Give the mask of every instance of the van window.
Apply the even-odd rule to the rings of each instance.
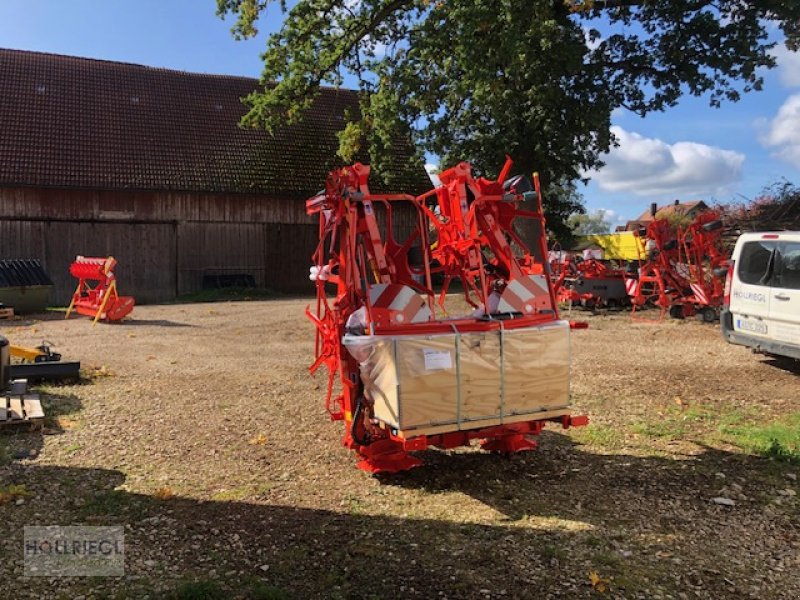
[[[767,276],[767,271],[769,267],[770,258],[776,246],[776,242],[772,241],[754,241],[745,243],[742,249],[738,263],[738,275],[742,283],[756,285],[768,285]]]
[[[775,287],[795,289],[800,290],[800,242],[786,242],[779,245],[779,253],[776,257],[776,261],[772,285]]]

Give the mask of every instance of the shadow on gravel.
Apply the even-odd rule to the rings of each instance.
[[[598,526],[608,518],[632,519],[641,514],[642,502],[652,506],[653,526],[656,530],[661,519],[666,523],[672,523],[672,516],[658,514],[658,504],[665,498],[683,497],[697,512],[718,514],[720,507],[710,503],[725,483],[716,474],[744,477],[756,481],[770,472],[795,470],[792,466],[751,455],[727,452],[708,447],[701,452],[678,460],[657,456],[635,456],[623,454],[600,454],[585,452],[570,437],[546,431],[541,434],[540,449],[507,457],[484,453],[450,453],[432,450],[417,455],[425,461],[423,467],[398,475],[381,477],[385,484],[437,493],[459,492],[473,497],[504,515],[508,521],[517,521],[533,515],[588,522]]]
[[[45,416],[44,422],[40,425],[34,425],[27,423],[0,426],[0,467],[11,462],[38,458],[44,444],[43,436],[60,434],[73,423],[69,415],[80,412],[82,405],[80,398],[73,394],[64,394],[42,393],[40,396]]]
[[[365,514],[381,510],[381,498],[373,505],[343,505],[342,512],[236,501],[205,501],[180,497],[163,499],[121,490],[126,478],[118,470],[41,466],[19,461],[0,469],[0,485],[22,484],[32,495],[22,506],[0,507],[0,553],[15,559],[22,551],[22,526],[34,524],[126,525],[126,579],[101,583],[109,597],[169,597],[184,581],[211,581],[224,589],[223,597],[256,598],[247,591],[257,584],[275,586],[291,598],[379,598],[412,597],[484,598],[491,594],[517,598],[598,598],[588,582],[589,569],[613,576],[613,598],[653,597],[653,591],[702,590],[702,598],[747,598],[748,572],[763,572],[774,589],[762,591],[777,599],[795,575],[769,573],[771,554],[764,550],[764,536],[781,531],[780,548],[800,543],[797,521],[784,516],[765,517],[757,500],[730,507],[713,503],[721,484],[717,473],[727,473],[728,480],[750,481],[744,492],[753,495],[766,484],[762,476],[767,460],[710,449],[684,459],[591,454],[575,447],[561,434],[544,435],[544,450],[511,459],[476,453],[423,453],[427,466],[385,482],[431,494],[468,494],[505,515],[495,523]],[[55,589],[45,580],[22,578],[20,562],[0,561],[0,580],[23,592],[14,597],[38,597]],[[98,583],[77,579],[58,582],[57,590],[69,597],[90,593]],[[743,519],[752,537],[722,533]],[[424,504],[424,494],[404,501]],[[682,556],[683,563],[658,557]]]
[[[145,319],[138,319],[134,317],[133,318],[125,320],[115,325],[119,327],[136,326],[151,326],[183,328],[193,328],[198,326],[192,324],[173,321],[162,319],[153,319],[149,320]]]
[[[800,360],[790,359],[792,358],[772,357],[762,361],[765,364],[773,367],[796,375],[800,375]]]

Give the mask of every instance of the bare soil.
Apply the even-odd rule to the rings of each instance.
[[[31,495],[0,505],[0,598],[191,598],[186,582],[214,583],[230,598],[350,598],[800,598],[800,512],[797,499],[799,466],[749,454],[718,432],[723,418],[763,424],[800,410],[798,368],[724,343],[716,326],[696,322],[632,323],[628,315],[572,316],[590,321],[590,329],[573,331],[573,392],[576,414],[588,414],[593,424],[580,430],[546,429],[537,450],[505,459],[473,448],[420,453],[426,466],[405,474],[377,479],[357,470],[352,454],[341,446],[342,424],[329,422],[323,406],[325,377],[311,378],[307,370],[313,354],[313,329],[302,313],[309,300],[282,300],[136,307],[131,322],[93,327],[88,319],[62,320],[58,313],[35,321],[0,322],[0,332],[17,344],[36,345],[46,338],[68,359],[82,360],[87,379],[78,384],[41,386],[48,418],[44,431],[0,429],[0,487],[22,484]],[[119,579],[23,577],[23,525],[125,525],[127,575]],[[714,502],[720,496],[733,501],[733,507]]]

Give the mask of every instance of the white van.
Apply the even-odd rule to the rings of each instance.
[[[747,233],[740,236],[736,244],[730,263],[725,287],[724,304],[721,316],[721,327],[723,335],[730,343],[745,345],[765,354],[778,355],[800,359],[800,232],[770,232],[766,233]]]

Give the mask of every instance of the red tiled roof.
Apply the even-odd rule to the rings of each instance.
[[[279,130],[274,137],[261,130],[244,130],[237,125],[245,109],[240,99],[260,87],[257,79],[189,73],[122,63],[0,48],[0,185],[14,185],[83,188],[263,193],[297,196],[311,195],[322,187],[327,172],[341,162],[335,156],[338,143],[335,133],[343,127],[345,109],[358,110],[357,94],[350,90],[324,89],[302,124]],[[396,186],[400,191],[421,192],[432,187],[421,163],[419,168],[400,177]],[[410,148],[398,143],[398,160],[409,156]],[[382,191],[375,175],[371,186]]]
[[[708,206],[701,200],[694,200],[696,201],[683,202],[676,204],[673,203],[657,208],[656,218],[667,218],[673,213],[685,215],[690,213],[695,210],[704,210]],[[641,214],[636,221],[643,222],[648,222],[654,220],[649,209]]]

